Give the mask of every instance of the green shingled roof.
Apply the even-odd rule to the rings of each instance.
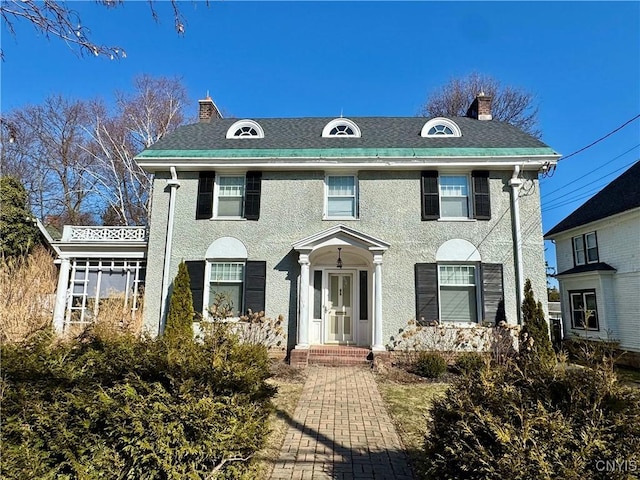
[[[419,117],[349,117],[360,127],[362,134],[361,138],[346,137],[322,138],[322,131],[325,125],[334,118],[280,118],[252,119],[260,124],[264,130],[265,138],[246,138],[226,139],[227,129],[239,119],[218,119],[184,126],[160,140],[139,155],[138,159],[166,157],[232,157],[236,158],[276,156],[295,157],[311,156],[318,157],[413,156],[557,155],[555,151],[537,139],[506,123],[495,121],[481,121],[465,117],[452,117],[462,131],[462,137],[424,138],[420,136],[421,129],[428,119]]]

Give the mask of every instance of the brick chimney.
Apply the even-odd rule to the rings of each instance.
[[[219,119],[223,118],[219,110],[209,95],[205,99],[199,100],[199,122],[208,122],[212,119]]]
[[[486,95],[482,92],[480,92],[472,103],[467,112],[467,117],[474,118],[478,120],[492,120],[491,105],[492,98]]]

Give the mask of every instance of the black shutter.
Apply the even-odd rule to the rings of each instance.
[[[245,202],[244,215],[247,220],[258,220],[260,212],[261,181],[262,172],[247,172],[246,177],[246,187]]]
[[[489,184],[489,171],[472,171],[473,186],[474,206],[474,218],[484,220],[489,220],[491,217]]]
[[[439,316],[438,305],[438,289],[437,264],[433,263],[419,263],[415,265],[415,284],[416,306],[416,322],[420,325],[429,325],[430,322],[437,320]]]
[[[438,171],[421,171],[421,206],[422,220],[433,220],[439,218],[439,204],[438,181]]]
[[[368,320],[368,271],[359,271],[359,308],[360,312],[359,315],[360,320]]]
[[[203,297],[205,277],[204,273],[205,269],[205,261],[185,261],[186,266],[190,277],[190,287],[193,299],[193,306],[196,313],[196,318],[202,317],[203,303]]]
[[[482,271],[483,302],[484,304],[484,321],[491,322],[497,324],[501,321],[506,320],[504,303],[503,282],[503,264],[495,264],[483,263],[481,267]]]
[[[244,309],[245,313],[249,308],[254,312],[265,311],[265,295],[266,273],[266,261],[246,261],[245,281],[245,294]]]
[[[213,196],[214,188],[215,172],[211,171],[204,171],[199,174],[197,201],[196,219],[210,219],[213,214]]]

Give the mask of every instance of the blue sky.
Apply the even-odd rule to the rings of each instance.
[[[2,46],[5,57],[1,73],[1,107],[4,112],[32,103],[41,103],[50,93],[87,99],[97,96],[112,97],[113,90],[128,90],[135,75],[181,76],[194,103],[209,92],[225,114],[242,117],[351,116],[414,116],[430,91],[451,79],[475,71],[493,76],[505,84],[520,87],[536,94],[543,142],[566,156],[603,136],[640,113],[640,2],[245,2],[181,3],[187,22],[184,37],[175,35],[169,3],[158,3],[159,23],[153,22],[146,2],[126,2],[122,8],[107,10],[90,2],[73,3],[96,42],[123,46],[128,58],[112,61],[104,58],[78,57],[62,42],[36,35],[30,24],[18,25],[15,39],[2,27]],[[599,144],[559,164],[553,177],[542,179],[543,230],[547,231],[640,157],[640,120],[635,121]],[[555,263],[552,246],[546,253],[551,263]]]

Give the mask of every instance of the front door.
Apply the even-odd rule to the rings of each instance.
[[[327,342],[332,343],[349,343],[353,341],[353,275],[350,273],[328,273],[328,285],[327,324]]]

